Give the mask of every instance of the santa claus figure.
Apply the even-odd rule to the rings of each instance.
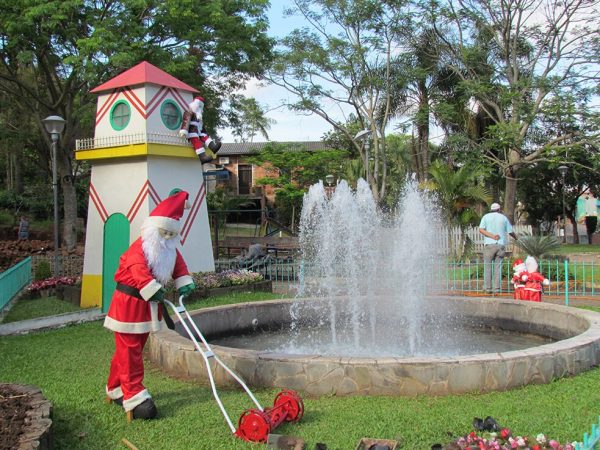
[[[214,159],[205,152],[207,147],[213,154],[216,155],[221,146],[220,141],[212,139],[207,133],[203,125],[203,121],[204,97],[197,96],[188,106],[188,110],[184,114],[181,128],[179,132],[181,136],[187,138],[192,145],[202,164],[209,163]]]
[[[153,419],[157,414],[157,409],[148,391],[143,384],[144,372],[142,352],[150,332],[160,330],[168,317],[163,300],[167,283],[172,279],[180,295],[188,295],[195,287],[181,254],[177,249],[177,237],[180,230],[180,220],[185,210],[188,193],[177,189],[171,192],[170,196],[157,205],[142,225],[141,235],[120,258],[119,266],[115,274],[116,289],[104,323],[105,327],[113,331],[115,338],[115,352],[111,362],[109,375],[106,387],[107,400],[122,405],[126,412],[128,420],[137,419]]]
[[[524,292],[525,282],[527,281],[528,277],[526,266],[524,262],[520,259],[516,259],[513,265],[513,274],[512,281],[514,289],[514,300],[524,300]]]
[[[527,272],[527,279],[523,291],[525,299],[530,301],[541,302],[541,299],[543,290],[543,286],[549,286],[549,280],[538,272],[538,264],[534,257],[528,256],[525,261]]]

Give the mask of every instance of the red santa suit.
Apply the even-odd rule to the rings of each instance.
[[[549,280],[538,272],[538,264],[534,257],[528,256],[525,263],[527,270],[527,280],[525,284],[524,291],[525,300],[541,302],[543,287],[549,285]]]
[[[144,236],[159,236],[159,229],[168,231],[175,237],[179,230],[179,219],[183,214],[184,207],[188,193],[181,191],[158,204],[142,226],[142,237],[138,238],[121,257],[115,277],[117,288],[114,294],[104,323],[105,327],[113,331],[115,335],[115,352],[111,363],[106,392],[109,399],[121,401],[125,411],[131,411],[152,397],[143,385],[144,371],[142,352],[150,332],[161,330],[163,325],[162,304],[156,301],[150,301],[172,277],[177,290],[185,286],[193,286],[193,282],[182,256],[178,250],[173,247],[177,241],[172,241],[172,251],[162,252],[154,252],[145,245]],[[167,237],[158,247],[164,247]]]
[[[513,274],[512,281],[514,289],[514,300],[524,300],[524,291],[525,283],[528,277],[527,274],[526,266],[521,259],[516,259],[513,265]]]
[[[207,133],[203,125],[203,120],[204,98],[197,96],[188,106],[189,110],[185,111],[180,131],[180,135],[187,138],[192,145],[202,164],[211,162],[213,158],[205,153],[206,146],[216,155],[221,146],[220,141],[212,139]]]

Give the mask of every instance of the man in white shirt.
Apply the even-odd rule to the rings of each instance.
[[[486,293],[500,293],[500,284],[502,263],[506,250],[506,235],[510,234],[514,239],[518,239],[509,220],[501,211],[501,205],[493,202],[490,208],[491,211],[483,216],[479,228],[479,232],[484,235],[484,248],[483,252],[484,268],[484,289]],[[492,283],[492,272],[493,274],[493,286]]]

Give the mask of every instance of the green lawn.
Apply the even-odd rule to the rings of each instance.
[[[53,437],[55,449],[124,449],[121,439],[126,438],[140,449],[164,450],[183,449],[251,449],[264,448],[233,438],[208,387],[169,377],[147,363],[145,382],[159,407],[159,420],[127,424],[123,411],[117,406],[104,403],[104,386],[113,349],[113,336],[99,321],[29,335],[0,337],[0,381],[37,385],[53,404]],[[536,435],[541,432],[562,442],[580,440],[600,415],[600,367],[575,377],[560,379],[546,385],[533,385],[507,392],[440,397],[342,397],[304,398],[305,414],[301,422],[282,425],[273,432],[303,437],[307,444],[306,449],[313,449],[316,443],[325,443],[331,449],[353,449],[363,436],[399,440],[403,449],[429,449],[434,442],[447,443],[450,437],[470,432],[473,417],[493,416],[501,425],[510,427],[517,434]],[[220,389],[221,398],[235,423],[242,412],[254,406],[242,391]],[[255,293],[203,300],[189,304],[189,309],[233,302],[278,298],[275,294]],[[255,394],[264,406],[272,405],[277,389],[256,389]]]
[[[81,308],[70,303],[59,299],[55,297],[42,297],[35,299],[20,299],[8,312],[0,323],[7,323],[42,317],[50,316],[77,311],[81,310]]]
[[[584,253],[600,253],[600,245],[594,244],[595,245],[581,244],[563,244],[556,250],[551,251],[553,254],[564,255]]]

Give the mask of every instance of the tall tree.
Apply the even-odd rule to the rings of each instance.
[[[377,201],[384,199],[388,172],[385,145],[385,130],[394,114],[392,103],[397,78],[392,74],[393,64],[404,44],[397,40],[397,29],[407,22],[404,3],[375,0],[294,0],[289,13],[302,16],[309,25],[296,30],[281,40],[274,67],[268,76],[271,81],[293,93],[296,101],[290,101],[285,104],[293,110],[320,116],[336,130],[340,131],[350,141],[368,169],[366,178]],[[354,129],[347,128],[349,113],[354,114],[362,128],[370,133],[361,139],[355,139]],[[373,156],[373,164],[368,163],[369,156]],[[368,152],[365,142],[370,144]]]
[[[274,119],[269,118],[265,115],[266,111],[262,107],[254,98],[248,98],[237,95],[233,95],[230,101],[229,125],[232,129],[232,134],[241,140],[241,142],[253,142],[254,137],[258,134],[262,135],[268,141],[268,131],[272,125],[276,122]]]
[[[129,0],[103,2],[44,0],[0,0],[0,91],[10,102],[15,114],[4,123],[22,131],[30,121],[32,126],[27,130],[28,140],[20,145],[36,149],[41,160],[50,162],[50,138],[44,130],[42,119],[49,115],[59,115],[66,119],[66,127],[60,139],[57,163],[64,203],[64,241],[68,250],[75,249],[76,197],[73,159],[74,139],[92,135],[91,120],[95,97],[89,94],[89,89],[142,60],[147,60],[179,78],[202,90],[203,95],[210,100],[205,122],[211,133],[218,124],[222,101],[230,92],[241,87],[252,76],[260,76],[271,57],[272,40],[266,35],[268,24],[265,13],[268,0],[233,0],[225,2],[215,0],[198,3],[156,2]]]
[[[600,49],[599,32],[597,24],[598,2],[582,0],[488,0],[444,0],[433,4],[431,23],[443,43],[445,57],[457,76],[461,78],[464,91],[471,98],[476,111],[489,122],[483,133],[481,142],[471,142],[475,150],[500,170],[505,180],[504,203],[507,216],[512,217],[514,212],[518,174],[522,168],[544,158],[551,152],[565,154],[568,147],[585,140],[598,141],[598,134],[584,135],[580,132],[551,136],[543,145],[531,143],[530,132],[545,102],[560,89],[573,89],[596,83]]]

